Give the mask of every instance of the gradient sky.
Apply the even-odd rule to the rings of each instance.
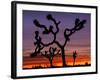
[[[29,55],[32,51],[33,53],[35,48],[34,44],[35,38],[34,40],[35,35],[36,34],[34,34],[37,29],[40,33],[41,38],[42,37],[44,42],[48,43],[48,42],[52,41],[53,38],[51,37],[54,37],[50,34],[51,35],[46,35],[44,36],[41,34],[43,30],[39,28],[38,28],[33,24],[33,20],[35,19],[39,20],[40,23],[46,25],[48,27],[52,24],[53,26],[53,22],[52,21],[48,21],[46,18],[46,15],[51,14],[52,14],[52,15],[57,21],[61,21],[60,25],[59,26],[60,31],[58,35],[57,34],[57,39],[62,45],[64,41],[65,40],[63,34],[65,28],[73,28],[74,26],[75,19],[78,18],[81,20],[85,20],[83,19],[87,20],[87,23],[83,26],[85,26],[82,30],[78,31],[70,37],[70,43],[69,41],[65,48],[66,54],[66,55],[70,55],[72,52],[76,50],[78,53],[78,55],[90,55],[90,19],[91,15],[86,13],[76,13],[60,12],[55,12],[39,11],[33,11],[23,10],[23,55],[25,56],[29,56]]]

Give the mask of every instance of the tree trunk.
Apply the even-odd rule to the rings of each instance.
[[[66,63],[65,54],[64,47],[61,47],[62,59],[63,67],[67,66],[66,65]]]
[[[50,60],[50,66],[53,67],[52,62],[52,60]]]
[[[73,65],[74,67],[75,64],[75,60],[74,58]]]

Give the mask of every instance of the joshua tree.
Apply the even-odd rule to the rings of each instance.
[[[74,53],[73,51],[73,67],[75,65],[75,61],[77,56],[76,50]]]
[[[77,18],[75,19],[75,23],[72,29],[70,29],[66,28],[64,31],[64,35],[65,41],[64,39],[64,44],[61,44],[57,38],[57,34],[59,33],[59,27],[58,27],[61,22],[62,21],[56,21],[56,19],[50,14],[49,14],[46,16],[47,20],[52,21],[54,24],[54,26],[52,25],[49,26],[49,30],[46,25],[43,25],[36,19],[33,21],[36,26],[37,27],[43,29],[43,34],[46,35],[51,33],[53,36],[53,40],[50,42],[46,44],[47,43],[43,42],[41,37],[39,35],[39,32],[37,36],[39,36],[38,39],[36,38],[35,38],[37,42],[39,40],[39,43],[37,44],[38,46],[39,51],[38,49],[38,51],[35,51],[35,53],[40,52],[40,50],[41,50],[45,47],[49,46],[53,44],[55,44],[61,49],[62,61],[63,66],[66,66],[65,54],[65,50],[64,49],[68,41],[70,41],[70,36],[76,32],[82,29],[83,27],[84,29],[84,25],[86,22],[86,20],[79,21],[81,20]],[[54,31],[54,27],[56,27],[56,31]],[[40,44],[41,46],[39,49],[39,45],[38,44]],[[33,55],[32,53],[31,57]]]
[[[53,65],[52,63],[54,56],[56,56],[57,54],[59,54],[60,50],[57,51],[57,48],[53,48],[51,47],[49,48],[49,51],[46,51],[43,53],[41,52],[41,55],[47,58],[49,61],[50,62],[50,66],[53,67]],[[57,51],[57,52],[56,51]]]

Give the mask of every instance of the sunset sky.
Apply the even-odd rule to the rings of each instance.
[[[28,59],[24,59],[23,61],[26,66],[28,65],[32,65],[37,63],[40,58],[36,59],[32,61],[30,59],[28,56],[30,55],[30,53],[34,52],[35,47],[34,44],[35,39],[33,38],[35,38],[35,34],[34,34],[37,29],[40,33],[41,38],[42,36],[43,42],[47,43],[51,41],[52,41],[53,37],[52,39],[53,35],[52,34],[46,35],[42,35],[42,31],[43,31],[42,29],[38,28],[34,25],[33,20],[35,19],[39,20],[40,23],[47,26],[48,28],[50,25],[54,25],[52,21],[48,21],[46,18],[47,15],[50,14],[58,21],[62,21],[61,22],[59,25],[60,32],[59,33],[57,36],[57,40],[61,43],[59,44],[63,44],[65,39],[64,38],[64,30],[65,28],[69,28],[70,29],[74,27],[75,19],[78,18],[81,20],[85,20],[84,19],[88,22],[83,26],[85,26],[82,30],[78,31],[74,34],[71,36],[70,37],[70,42],[68,42],[65,48],[65,52],[67,57],[67,61],[71,62],[72,59],[68,57],[69,56],[71,56],[73,51],[77,51],[77,53],[79,57],[77,58],[77,62],[79,62],[80,61],[81,63],[85,61],[86,63],[86,61],[90,63],[90,58],[91,52],[90,52],[91,47],[90,42],[90,35],[91,37],[90,33],[91,33],[90,25],[91,27],[90,22],[91,18],[90,20],[91,15],[86,13],[76,13],[60,12],[55,12],[39,11],[31,11],[23,10],[23,57],[28,57]],[[60,58],[58,58],[60,61],[57,62],[61,62],[61,61]],[[82,58],[82,56],[84,60],[81,60]],[[52,45],[55,46],[57,45]],[[53,60],[56,61],[58,60]],[[50,62],[45,62],[48,63]],[[45,49],[46,51],[46,48]],[[32,62],[29,62],[30,61]]]

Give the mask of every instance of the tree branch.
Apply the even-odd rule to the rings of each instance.
[[[70,29],[66,28],[64,32],[65,42],[63,46],[65,46],[68,40],[69,42],[70,40],[69,36],[70,36],[77,31],[83,28],[84,28],[84,24],[86,23],[86,20],[83,20],[81,21],[77,18],[76,17],[75,24],[74,28]]]
[[[50,32],[45,25],[40,24],[38,20],[36,20],[35,18],[34,23],[36,26],[36,27],[43,28],[44,29],[43,34],[49,34]],[[51,30],[51,27],[50,28]]]
[[[56,32],[53,33],[57,34],[59,31],[58,25],[62,22],[58,21],[60,22],[56,22],[56,20],[51,16],[53,15],[49,14],[47,15],[47,19],[53,21],[54,25],[55,23],[56,28]]]

